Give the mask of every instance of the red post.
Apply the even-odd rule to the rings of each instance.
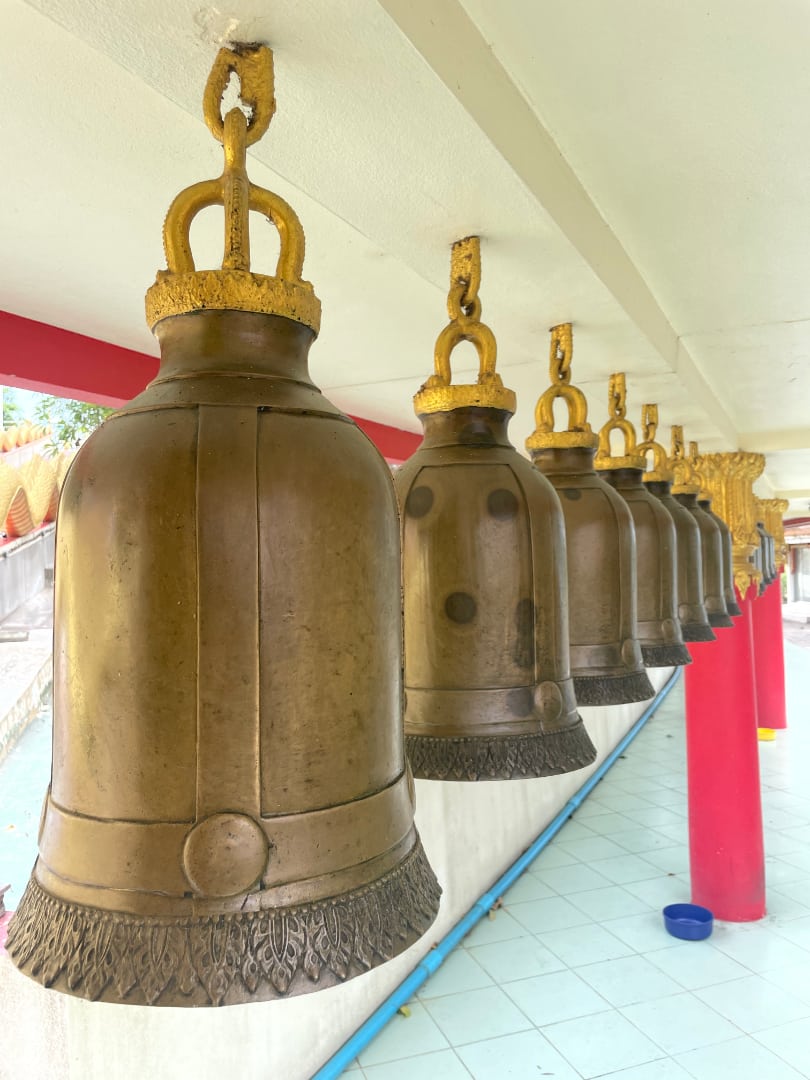
[[[776,581],[766,588],[765,593],[754,601],[752,622],[754,646],[754,657],[758,720],[760,726],[777,729],[786,729],[785,677],[783,633],[781,602],[781,578],[777,577]]]
[[[730,921],[753,921],[765,915],[765,877],[757,731],[757,714],[752,642],[752,611],[754,588],[738,600],[743,613],[731,628],[718,630],[716,642],[688,644],[694,661],[685,671],[690,862],[693,901],[710,909],[718,919]]]

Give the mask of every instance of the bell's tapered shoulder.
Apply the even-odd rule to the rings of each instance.
[[[81,448],[65,483],[59,518],[55,574],[53,783],[45,799],[37,864],[10,928],[7,949],[22,971],[49,987],[94,1000],[168,1006],[224,1005],[282,997],[330,987],[385,962],[419,939],[437,915],[440,891],[414,827],[414,790],[403,747],[399,520],[389,469],[367,437],[311,384],[306,356],[317,331],[316,301],[285,245],[297,230],[288,217],[276,278],[253,274],[242,292],[226,268],[221,296],[211,284],[212,272],[185,271],[181,289],[171,266],[154,308],[161,351],[160,373],[146,391],[104,424]],[[233,235],[224,263],[241,249]],[[224,125],[226,143],[234,126],[231,112]],[[235,120],[244,151],[245,121]]]
[[[406,750],[415,775],[426,779],[474,781],[539,777],[580,769],[594,760],[596,752],[578,714],[569,664],[565,541],[560,504],[552,488],[511,445],[506,430],[515,408],[514,394],[502,386],[495,370],[495,338],[480,320],[481,305],[476,293],[480,271],[477,237],[455,244],[451,264],[450,323],[437,340],[435,372],[414,399],[424,430],[423,444],[395,475],[402,521],[406,709],[405,716]],[[456,342],[467,339],[479,346],[481,369],[476,384],[451,384],[448,354]]]

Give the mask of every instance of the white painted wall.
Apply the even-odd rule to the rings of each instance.
[[[352,1033],[543,829],[597,766],[573,774],[546,779],[472,784],[417,781],[417,822],[429,857],[444,890],[439,917],[430,932],[407,952],[386,965],[343,986],[289,1000],[213,1009],[152,1008],[92,1003],[47,991],[18,973],[6,955],[0,956],[0,1080],[175,1080],[189,1074],[200,1080],[250,1076],[254,1080],[306,1080]],[[644,704],[581,711],[602,761],[643,711]],[[669,670],[648,672],[657,690],[665,683]]]

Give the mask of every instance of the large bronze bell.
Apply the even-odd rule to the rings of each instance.
[[[636,447],[639,454],[652,454],[652,467],[642,476],[646,489],[660,501],[672,517],[676,533],[678,598],[678,614],[684,642],[716,640],[703,603],[703,565],[699,527],[693,516],[670,494],[674,476],[668,465],[666,450],[655,439],[658,422],[658,406],[653,404],[644,404],[642,413],[643,442]]]
[[[515,397],[496,374],[496,341],[490,329],[481,322],[479,238],[472,236],[453,245],[448,306],[451,321],[436,340],[434,372],[413,400],[424,429],[424,442],[395,475],[402,516],[406,713],[406,748],[415,777],[470,781],[537,777],[580,769],[594,760],[596,752],[579,717],[569,667],[565,541],[562,514],[555,490],[510,443],[506,429],[515,409]],[[474,385],[451,385],[450,353],[460,341],[471,341],[479,351],[480,373]]]
[[[221,1005],[299,994],[339,983],[390,959],[422,935],[436,915],[440,892],[413,825],[414,796],[402,735],[399,521],[389,469],[371,443],[310,381],[306,355],[319,327],[320,303],[301,275],[305,242],[299,221],[285,201],[248,183],[244,150],[261,136],[272,117],[272,54],[262,46],[220,51],[206,89],[205,122],[225,147],[224,176],[192,187],[177,196],[163,227],[168,266],[147,295],[147,316],[161,344],[160,374],[141,395],[105,423],[78,452],[62,491],[56,564],[53,774],[41,825],[38,862],[9,931],[8,950],[22,971],[48,986],[90,999],[147,1005]],[[199,208],[224,205],[227,249],[221,271],[195,271],[188,243],[189,225]],[[271,217],[282,238],[276,277],[249,269],[248,209]],[[250,122],[238,107],[221,119],[220,97],[233,71],[252,110]]]
[[[691,663],[691,657],[684,644],[678,615],[676,534],[672,517],[660,501],[647,491],[642,481],[646,461],[644,455],[637,452],[635,430],[626,417],[626,389],[624,373],[611,375],[608,394],[610,419],[600,430],[595,466],[600,476],[615,488],[627,503],[633,520],[636,544],[638,605],[638,635],[646,667],[671,667]],[[611,434],[616,430],[624,439],[624,453],[616,457],[611,451]]]
[[[645,671],[637,629],[636,552],[632,517],[625,500],[594,471],[594,456],[599,442],[587,421],[587,404],[582,392],[571,384],[572,331],[569,323],[551,329],[550,374],[552,385],[542,394],[535,408],[536,430],[525,442],[536,467],[550,480],[559,495],[565,521],[568,568],[569,617],[572,671],[578,704],[604,706],[647,700],[655,693]],[[569,429],[561,432],[554,432],[553,404],[560,397],[569,408]]]
[[[700,530],[703,567],[703,582],[704,602],[710,625],[714,628],[733,627],[733,622],[725,605],[725,594],[722,539],[720,530],[715,521],[699,507],[697,501],[701,488],[693,469],[685,454],[682,425],[672,425],[672,449],[669,463],[674,475],[673,496],[694,516]]]
[[[704,473],[708,468],[699,454],[697,441],[690,441],[689,459],[700,486],[700,492],[698,496],[698,506],[716,523],[721,535],[723,558],[723,579],[725,604],[729,615],[735,617],[743,614],[737,602],[734,584],[732,536],[728,525],[712,508],[712,495],[706,484]]]

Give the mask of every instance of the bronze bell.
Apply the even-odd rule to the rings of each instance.
[[[141,395],[102,425],[78,452],[62,490],[56,563],[53,773],[43,812],[37,864],[9,931],[8,949],[19,968],[47,986],[90,999],[133,1004],[203,1006],[262,1000],[313,991],[352,978],[403,951],[429,927],[437,912],[440,892],[413,825],[414,795],[402,734],[399,520],[390,472],[371,442],[310,382],[306,356],[319,328],[320,303],[301,275],[305,240],[296,214],[282,199],[249,183],[244,151],[265,132],[273,113],[272,53],[261,46],[220,51],[205,91],[205,122],[225,149],[223,177],[192,186],[175,198],[163,228],[168,267],[147,294],[147,318],[162,346],[160,373]],[[196,271],[189,247],[189,226],[197,210],[216,203],[225,207],[226,247],[222,270]],[[249,268],[248,210],[258,210],[277,225],[282,243],[275,278]],[[252,118],[234,107],[222,121],[220,98],[235,71]]]
[[[703,567],[703,580],[704,602],[710,625],[714,628],[733,627],[733,622],[725,605],[725,594],[722,539],[719,528],[712,518],[699,507],[697,500],[700,493],[700,484],[684,452],[683,429],[681,425],[672,425],[672,449],[669,463],[674,475],[673,496],[694,516],[700,530]]]
[[[699,454],[697,441],[690,441],[690,450],[689,459],[700,486],[698,505],[716,524],[720,531],[722,544],[724,597],[727,611],[730,616],[736,617],[743,614],[737,602],[734,581],[732,536],[728,525],[712,508],[712,495],[706,484],[705,474],[709,468]]]
[[[580,705],[613,705],[649,699],[655,692],[645,672],[637,630],[636,599],[636,557],[633,521],[626,503],[594,470],[594,456],[599,442],[587,421],[587,405],[583,393],[571,384],[572,331],[569,323],[551,329],[550,372],[552,384],[536,403],[536,430],[525,442],[536,467],[550,480],[559,495],[565,521],[567,551],[571,663],[577,699]],[[561,397],[569,409],[569,429],[562,432],[554,432],[553,404]]]
[[[638,635],[646,667],[671,667],[691,663],[691,657],[684,644],[678,615],[676,534],[672,517],[660,501],[647,491],[641,480],[646,463],[644,455],[637,452],[635,429],[626,417],[626,389],[624,373],[611,375],[608,396],[611,417],[600,431],[595,466],[600,476],[619,492],[627,504],[633,519],[636,546],[638,605]],[[615,430],[624,437],[624,453],[615,457],[611,450],[611,434]]]
[[[506,428],[515,410],[515,397],[496,374],[496,341],[490,329],[481,322],[479,238],[472,236],[453,245],[448,309],[451,321],[436,340],[433,374],[415,396],[414,406],[424,428],[424,442],[395,475],[402,516],[406,713],[406,748],[415,777],[471,781],[538,777],[580,769],[594,760],[596,752],[578,714],[569,662],[565,541],[562,514],[554,489],[509,442]],[[474,385],[451,385],[450,353],[461,340],[473,342],[481,359],[478,380]]]
[[[637,452],[644,455],[652,454],[652,468],[645,472],[643,479],[646,489],[660,501],[671,515],[676,533],[678,598],[678,614],[684,641],[714,641],[715,637],[708,619],[703,600],[703,565],[700,532],[696,519],[670,494],[674,475],[668,465],[666,451],[655,439],[658,422],[658,407],[654,404],[644,404],[642,413],[643,442],[637,446]]]
[[[757,567],[761,572],[758,594],[762,595],[767,587],[775,580],[775,568],[772,563],[771,546],[772,538],[766,529],[763,521],[756,521],[756,528],[760,538],[760,543],[757,558]]]

